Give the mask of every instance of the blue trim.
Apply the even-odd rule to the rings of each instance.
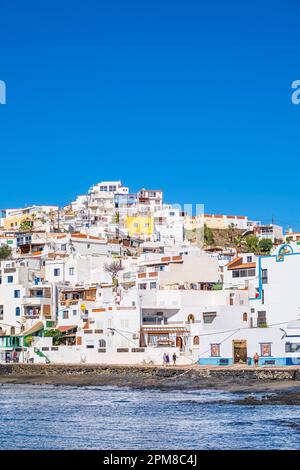
[[[290,366],[300,365],[300,357],[287,357],[286,360],[286,364],[287,366],[292,365]]]
[[[277,262],[283,262],[284,260],[284,256],[292,254],[294,254],[294,252],[292,246],[288,244],[284,244],[279,248],[277,258]],[[291,253],[281,253],[287,248],[289,248],[291,251]]]
[[[259,360],[259,366],[265,366],[263,365],[270,366],[272,365],[277,366],[285,366],[286,364],[286,358],[284,357],[275,357],[269,356],[271,357],[260,357]],[[253,364],[253,358],[251,361],[251,364]],[[271,365],[270,363],[271,361]]]
[[[282,262],[284,261],[284,257],[287,256],[300,255],[300,252],[298,252],[294,253],[292,248],[291,245],[285,244],[279,248],[278,254],[273,255],[259,256],[258,259],[258,275],[259,285],[258,290],[259,288],[259,293],[258,297],[250,298],[248,299],[251,300],[262,300],[262,292],[263,288],[262,279],[262,270],[261,263],[262,259],[271,258],[276,258],[276,262]],[[292,251],[291,253],[280,255],[281,250],[286,247],[289,247]],[[281,260],[278,256],[282,256]]]
[[[200,366],[201,365],[232,365],[233,363],[233,359],[231,358],[214,357],[211,357],[207,358],[199,358],[198,362]],[[225,362],[227,362],[227,364],[225,363],[222,364],[223,360]]]
[[[300,364],[300,357],[295,358],[277,357],[261,357],[260,356],[258,366],[280,366],[293,365]],[[233,365],[233,358],[199,358],[198,363],[200,365],[209,365],[214,366]],[[254,362],[252,358],[248,358],[247,363],[248,366],[254,366]],[[272,364],[268,364],[269,361]],[[226,363],[221,363],[224,361]]]

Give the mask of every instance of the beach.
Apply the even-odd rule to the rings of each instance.
[[[216,368],[201,367],[196,365],[168,367],[150,366],[140,366],[84,365],[72,365],[10,364],[1,364],[0,369],[0,384],[22,384],[68,386],[100,386],[127,387],[135,389],[189,390],[223,390],[229,392],[246,394],[239,400],[235,401],[236,404],[277,404],[300,405],[300,368],[296,367],[269,368],[223,367]],[[259,398],[252,396],[256,393],[260,393]]]

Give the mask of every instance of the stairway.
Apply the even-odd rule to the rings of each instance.
[[[35,354],[36,354],[40,357],[46,358],[45,359],[45,361],[48,365],[51,362],[47,356],[39,349],[38,348],[34,348],[34,350]]]

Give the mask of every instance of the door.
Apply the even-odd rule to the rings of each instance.
[[[247,362],[247,341],[245,340],[234,340],[233,343],[233,355],[234,363],[237,364],[246,364]]]

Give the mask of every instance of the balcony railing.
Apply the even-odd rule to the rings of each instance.
[[[79,301],[80,302],[84,301],[82,300],[84,299],[69,299],[67,300],[61,300],[60,303],[62,306],[68,306],[77,305]]]

